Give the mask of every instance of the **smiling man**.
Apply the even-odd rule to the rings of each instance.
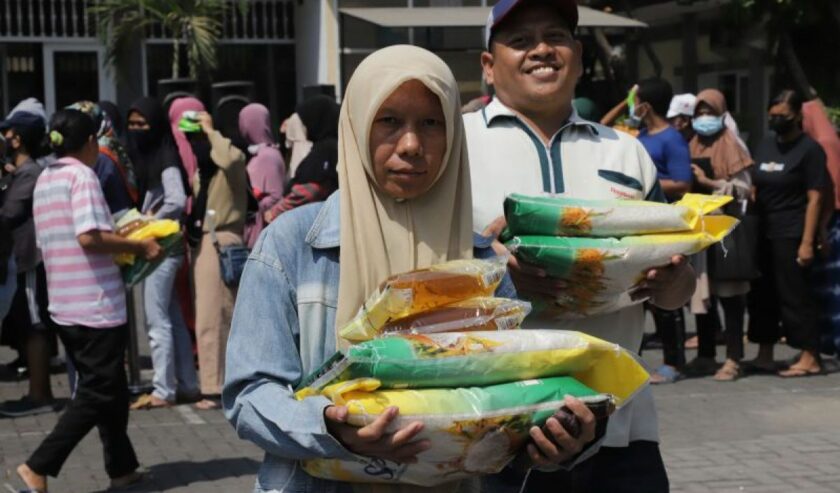
[[[632,137],[580,118],[572,107],[576,83],[582,73],[581,44],[573,37],[579,19],[575,0],[500,0],[493,8],[487,24],[487,46],[480,58],[486,82],[494,87],[496,97],[482,110],[464,116],[472,173],[473,213],[476,232],[497,233],[503,225],[503,201],[509,193],[539,194],[546,192],[587,199],[626,199],[664,201],[654,164],[642,145]],[[534,472],[528,481],[527,491],[645,492],[668,492],[668,481],[659,450],[656,414],[650,389],[645,389],[611,418],[605,439],[591,446],[572,463],[565,466],[570,472]],[[525,328],[534,327],[580,330],[638,352],[646,320],[640,304],[610,314],[573,321],[558,319],[549,307],[530,318]],[[694,290],[694,273],[683,257],[675,257],[672,264],[649,271],[635,294],[666,310],[682,307]],[[565,287],[562,281],[547,276],[541,269],[512,260],[510,269],[519,294],[532,299],[558,298]],[[485,491],[518,491],[524,478],[510,470],[492,479]],[[538,454],[530,457],[540,470],[552,470],[545,457]],[[540,447],[543,456],[547,448]]]

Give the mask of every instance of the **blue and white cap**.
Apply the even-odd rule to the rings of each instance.
[[[518,7],[529,3],[533,3],[534,0],[499,0],[492,9],[488,17],[485,28],[485,45],[488,50],[490,47],[490,42],[494,29],[512,12]],[[554,2],[561,16],[568,22],[570,30],[574,31],[578,24],[579,19],[578,8],[576,0],[555,0]],[[543,0],[540,3],[551,3]]]

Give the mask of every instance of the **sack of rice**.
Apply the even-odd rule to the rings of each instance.
[[[509,233],[515,235],[594,237],[619,237],[694,230],[703,217],[730,202],[733,197],[695,194],[686,194],[679,202],[668,204],[643,201],[617,200],[589,200],[552,196],[531,196],[512,194],[506,198],[504,207]]]
[[[735,218],[720,215],[704,217],[692,232],[634,236],[620,238],[582,238],[535,236],[517,236],[506,244],[517,258],[545,269],[548,275],[567,281],[568,286],[562,290],[561,295],[553,304],[554,311],[562,318],[578,318],[615,311],[626,306],[636,303],[630,299],[629,293],[642,279],[648,269],[669,264],[674,255],[693,255],[720,241],[736,227],[738,222]]]
[[[431,448],[419,454],[417,463],[403,464],[380,459],[357,456],[357,460],[319,459],[303,461],[303,469],[314,477],[347,482],[409,484],[428,487],[459,480],[475,475],[496,473],[502,470],[528,442],[530,426],[540,426],[564,405],[564,396],[569,395],[580,398],[589,405],[599,405],[610,399],[570,377],[556,377],[539,380],[528,380],[485,387],[409,390],[380,390],[380,383],[374,379],[361,379],[341,383],[325,388],[322,394],[338,405],[347,406],[349,411],[348,423],[360,427],[369,424],[392,405],[399,408],[399,414],[387,432],[393,432],[415,421],[424,422],[424,429],[416,438],[430,440]]]
[[[468,260],[456,260],[393,276],[383,282],[378,291],[370,296],[355,318],[340,330],[340,336],[351,342],[358,342],[372,339],[381,333],[384,326],[394,321],[446,305],[467,300],[471,298],[492,296],[506,272],[507,258],[502,256],[487,260],[474,259]]]
[[[649,376],[633,355],[616,345],[580,332],[540,329],[532,330],[389,335],[352,346],[343,355],[339,353],[300,384],[298,396],[309,395],[338,382],[362,378],[375,378],[384,389],[480,386],[545,377],[572,376],[597,392],[613,395],[620,406],[646,383]]]

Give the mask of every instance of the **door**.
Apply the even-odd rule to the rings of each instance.
[[[104,64],[104,49],[96,45],[87,44],[45,43],[43,47],[45,104],[48,115],[79,100],[101,101],[99,100],[115,100],[116,88]]]

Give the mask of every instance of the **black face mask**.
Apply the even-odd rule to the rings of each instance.
[[[796,122],[794,118],[789,118],[779,115],[774,115],[769,117],[768,122],[769,128],[778,135],[786,135],[796,128]]]
[[[128,138],[130,142],[133,142],[137,149],[143,152],[148,152],[152,144],[151,131],[147,130],[128,130]]]

